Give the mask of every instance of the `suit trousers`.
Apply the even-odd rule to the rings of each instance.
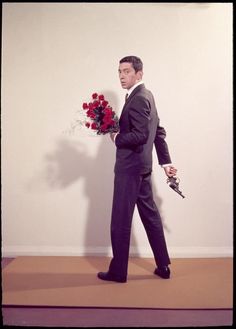
[[[167,266],[170,262],[164,234],[162,222],[160,214],[154,201],[151,182],[151,173],[142,175],[138,174],[131,174],[115,173],[112,211],[110,232],[111,234],[111,240],[113,256],[109,268],[109,272],[123,277],[127,277],[128,267],[129,251],[132,220],[135,207],[137,204],[138,211],[146,232],[155,260],[157,266]]]

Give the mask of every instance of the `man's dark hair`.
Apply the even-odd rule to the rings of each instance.
[[[139,58],[135,56],[127,56],[123,58],[120,61],[120,63],[130,63],[132,64],[134,69],[136,73],[143,70],[143,64],[140,58]]]

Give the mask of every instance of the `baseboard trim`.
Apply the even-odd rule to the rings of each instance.
[[[111,247],[102,247],[84,248],[74,247],[37,246],[2,246],[2,257],[8,257],[31,256],[103,256],[112,257]],[[210,258],[229,257],[233,257],[233,247],[169,247],[169,253],[171,258]],[[130,247],[130,256],[142,257],[149,258],[153,257],[151,250],[146,248],[141,249]]]

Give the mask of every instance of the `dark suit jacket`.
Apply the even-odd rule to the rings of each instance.
[[[158,161],[160,165],[171,163],[171,159],[169,153],[167,144],[165,140],[166,134],[165,129],[159,125],[159,119],[156,108],[154,98],[151,92],[145,88],[144,83],[135,88],[128,98],[124,106],[119,120],[120,132],[116,137],[115,143],[117,147],[116,154],[115,173],[125,173],[130,174],[134,173],[145,174],[152,171],[152,155],[153,145],[155,145]]]

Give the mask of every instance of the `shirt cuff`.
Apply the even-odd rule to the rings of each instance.
[[[164,164],[160,166],[163,168],[164,168],[172,165],[170,162],[169,164]]]

